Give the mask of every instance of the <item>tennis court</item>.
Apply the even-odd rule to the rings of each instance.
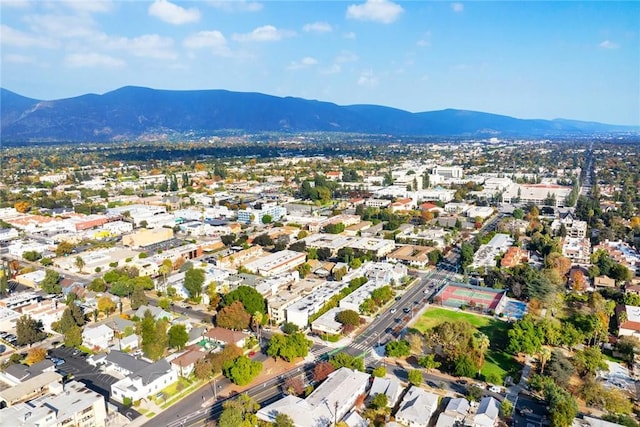
[[[519,320],[523,318],[527,311],[527,304],[521,301],[516,300],[509,298],[506,302],[501,312],[503,316],[509,319]]]
[[[439,303],[442,305],[457,308],[464,306],[479,311],[484,311],[495,310],[504,296],[504,291],[469,285],[458,284],[454,285],[449,284],[442,288],[440,292],[434,296],[434,303]]]

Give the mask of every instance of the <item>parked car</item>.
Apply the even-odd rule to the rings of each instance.
[[[391,314],[395,313],[397,310],[394,308],[393,307],[390,311]]]

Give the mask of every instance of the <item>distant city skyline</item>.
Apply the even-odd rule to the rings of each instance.
[[[129,85],[172,90],[222,89],[329,101],[340,105],[376,104],[417,112],[451,108],[473,110],[525,118],[561,118],[640,126],[640,2],[447,2],[370,0],[364,1],[226,1],[216,0],[184,1],[0,0],[1,87],[28,97],[46,100],[74,97],[88,93],[104,93]]]

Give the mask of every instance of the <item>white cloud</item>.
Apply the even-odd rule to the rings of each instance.
[[[361,86],[373,87],[378,85],[378,79],[374,74],[373,72],[369,70],[370,71],[365,71],[361,73],[357,81],[357,84]]]
[[[174,42],[172,38],[162,36],[155,34],[148,34],[133,38],[121,37],[113,37],[102,34],[95,40],[95,44],[110,50],[119,51],[125,51],[134,56],[151,58],[156,59],[176,59],[177,55],[174,50]]]
[[[304,25],[303,29],[305,32],[309,32],[324,33],[331,32],[333,29],[331,25],[326,22],[313,22],[315,23],[311,23]]]
[[[31,2],[28,0],[3,0],[0,2],[2,7],[23,8],[27,8],[31,6]]]
[[[421,47],[430,47],[431,45],[431,33],[432,32],[428,31],[423,36],[416,44]]]
[[[74,10],[79,12],[98,13],[107,12],[113,9],[113,2],[110,0],[93,0],[89,1],[85,0],[61,0],[61,3]]]
[[[278,29],[271,25],[266,25],[255,29],[251,33],[237,34],[239,33],[233,34],[232,38],[237,41],[246,42],[253,42],[251,41],[259,42],[278,41],[284,38],[291,37],[296,34],[291,31]]]
[[[27,47],[54,48],[58,47],[58,41],[46,37],[42,37],[20,31],[6,25],[0,23],[0,44],[10,46]]]
[[[119,59],[106,55],[95,53],[77,53],[73,54],[70,54],[65,57],[65,62],[67,66],[75,68],[86,67],[97,67],[118,68],[124,66],[125,62]]]
[[[199,21],[201,16],[200,11],[196,8],[191,8],[187,9],[165,0],[155,0],[149,7],[148,11],[149,15],[153,16],[165,22],[175,25],[180,25]]]
[[[334,64],[330,66],[330,67],[322,69],[321,72],[323,74],[337,74],[341,72],[342,71],[342,67],[338,64]]]
[[[183,42],[183,46],[189,49],[200,49],[207,48],[212,50],[214,54],[221,55],[229,55],[230,51],[227,45],[227,41],[223,34],[219,31],[215,30],[216,31],[201,31],[186,38]]]
[[[619,45],[616,43],[609,40],[605,40],[598,44],[598,47],[605,49],[615,49],[619,48]]]
[[[318,64],[318,62],[315,58],[311,57],[305,57],[298,61],[292,61],[288,67],[286,68],[290,70],[295,70],[305,68],[307,68]]]
[[[355,32],[349,32],[347,33],[346,33],[342,36],[346,39],[355,39],[356,37],[356,36]]]
[[[452,10],[457,13],[463,12],[464,10],[464,5],[461,3],[452,3],[451,6]]]
[[[347,50],[342,50],[335,59],[336,64],[337,63],[341,63],[354,62],[358,60],[358,56],[354,53]]]
[[[36,64],[37,62],[36,58],[35,57],[17,54],[8,54],[4,56],[3,57],[3,61],[6,61],[7,63],[26,64]]]
[[[262,10],[263,7],[261,3],[257,2],[253,2],[244,0],[209,0],[208,4],[218,9],[228,12],[256,12]]]
[[[350,5],[347,9],[347,18],[365,21],[370,21],[388,24],[394,22],[404,10],[400,5],[387,0],[367,0],[365,3],[357,5]]]
[[[41,15],[32,15],[24,18],[24,21],[28,24],[33,32],[46,35],[53,39],[59,39],[64,38],[68,39],[75,38],[81,38],[85,39],[92,36],[96,33],[95,26],[95,21],[89,16],[51,14],[45,14]]]

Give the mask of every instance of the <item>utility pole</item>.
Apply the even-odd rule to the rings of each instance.
[[[336,399],[335,403],[334,420],[334,426],[337,426],[337,414],[338,406],[338,402]]]

